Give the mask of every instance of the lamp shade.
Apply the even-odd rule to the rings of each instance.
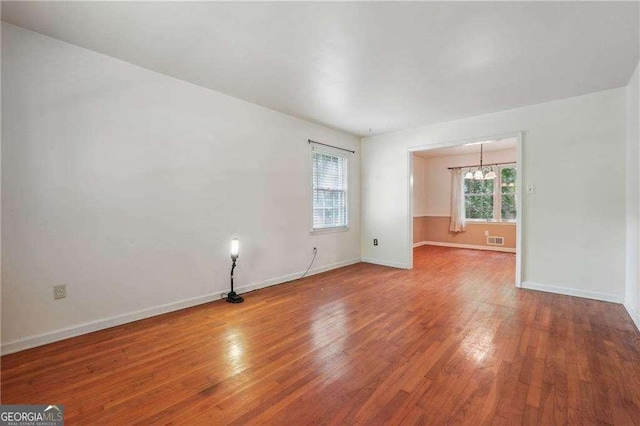
[[[477,180],[481,180],[485,177],[484,176],[481,170],[478,170],[474,173],[473,178]]]
[[[231,242],[231,258],[233,259],[237,259],[239,255],[239,241],[237,238],[233,238]]]
[[[496,177],[496,173],[492,170],[486,174],[484,178],[489,180],[491,179],[495,179]]]
[[[473,175],[471,171],[469,171],[464,175],[464,179],[472,179],[473,177]]]

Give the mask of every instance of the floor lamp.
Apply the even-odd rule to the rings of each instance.
[[[236,266],[236,261],[239,256],[239,240],[235,237],[231,242],[231,252],[232,266],[230,276],[231,286],[231,290],[228,294],[226,300],[231,303],[240,303],[244,301],[244,298],[236,294],[234,290],[234,283],[233,278],[234,270]]]

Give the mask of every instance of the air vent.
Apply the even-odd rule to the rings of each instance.
[[[487,239],[487,244],[490,245],[504,245],[504,237],[488,236]]]

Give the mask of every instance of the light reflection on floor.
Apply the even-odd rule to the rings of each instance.
[[[228,345],[226,353],[227,363],[231,370],[232,374],[236,374],[242,371],[246,367],[245,362],[245,341],[243,333],[240,331],[234,330],[230,330],[227,334],[226,338]]]
[[[317,350],[315,352],[315,359],[326,383],[330,383],[340,378],[344,372],[344,365],[337,361],[344,349],[345,343],[344,337],[348,335],[348,323],[349,315],[344,301],[340,300],[322,306],[312,314],[311,330],[312,343]],[[349,357],[341,357],[346,361]]]
[[[461,344],[463,352],[468,359],[476,363],[477,367],[480,367],[486,364],[491,358],[496,351],[496,347],[493,341],[495,332],[496,331],[486,327],[478,327],[470,334],[465,337]]]

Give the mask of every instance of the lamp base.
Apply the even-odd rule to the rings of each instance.
[[[236,294],[235,291],[231,291],[233,292],[228,293],[226,300],[230,303],[242,303],[244,300],[244,298]]]

